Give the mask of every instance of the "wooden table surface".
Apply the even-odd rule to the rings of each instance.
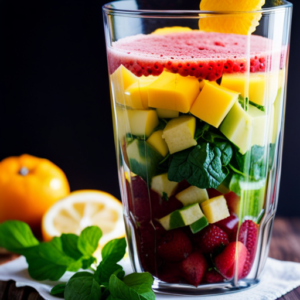
[[[281,260],[300,262],[300,219],[288,219],[276,218],[274,226],[273,235],[270,250],[270,255],[268,256]],[[43,300],[34,289],[30,288],[31,287],[16,288],[14,281],[4,282],[0,282],[0,300]],[[300,300],[300,287],[279,299],[277,300]],[[0,255],[0,264],[16,258],[8,255]]]

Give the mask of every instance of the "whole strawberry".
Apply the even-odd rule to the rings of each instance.
[[[224,281],[224,277],[219,273],[215,270],[213,269],[209,269],[205,274],[203,280],[204,283],[217,283],[222,282]]]
[[[181,271],[180,268],[180,263],[176,263],[164,262],[158,274],[158,277],[159,279],[168,283],[179,283],[182,277]]]
[[[158,255],[164,260],[170,262],[179,262],[183,260],[189,256],[191,254],[192,250],[192,245],[189,239],[185,233],[182,230],[179,229],[166,232],[161,239],[157,249]]]
[[[228,244],[229,242],[227,234],[220,228],[218,226],[214,225],[210,225],[204,229],[194,236],[194,239],[197,244],[200,248],[202,252],[206,254],[210,254],[220,247]]]
[[[230,242],[223,251],[222,253],[215,257],[214,262],[217,269],[224,277],[228,279],[232,279],[235,273],[236,265],[238,269],[238,271],[237,269],[238,275],[238,279],[242,278],[242,276],[248,253],[248,251],[244,244],[240,242]],[[235,261],[237,257],[238,261]]]
[[[201,253],[197,252],[193,252],[191,255],[182,262],[181,263],[180,268],[182,272],[182,274],[185,280],[192,285],[196,286],[196,287],[201,283],[205,273],[207,271],[208,265],[205,258]]]
[[[247,257],[247,261],[245,265],[243,273],[243,277],[246,277],[249,273],[251,269],[255,256],[257,244],[258,230],[258,225],[251,220],[248,220],[244,221],[240,228],[238,240],[244,244],[248,250],[249,253]]]

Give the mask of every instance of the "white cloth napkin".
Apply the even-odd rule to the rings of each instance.
[[[254,288],[234,294],[209,297],[210,296],[204,297],[194,296],[190,297],[159,295],[155,296],[157,300],[165,299],[182,300],[197,300],[195,299],[207,300],[211,299],[216,300],[274,300],[289,292],[299,286],[300,286],[300,263],[284,262],[269,258],[260,284]],[[15,280],[17,287],[26,286],[30,286],[37,290],[42,297],[47,300],[57,300],[58,298],[51,296],[49,293],[52,287],[59,282],[52,282],[48,281],[38,282],[31,279],[27,271],[27,264],[24,257],[21,257],[13,261],[0,266],[0,280],[2,281]],[[129,260],[125,259],[121,262],[127,274],[132,272]],[[72,275],[72,273],[66,273],[60,281],[60,282],[66,282]]]

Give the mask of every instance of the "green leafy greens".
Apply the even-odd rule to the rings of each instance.
[[[103,300],[108,299],[113,300],[143,299],[150,300],[155,299],[155,295],[151,288],[153,281],[152,276],[148,273],[134,273],[126,276],[122,266],[117,263],[124,257],[126,250],[126,243],[125,238],[117,239],[113,240],[106,244],[102,250],[102,260],[96,268],[96,258],[92,257],[98,247],[102,232],[97,226],[86,227],[79,236],[72,234],[63,234],[46,243],[40,243],[33,235],[28,225],[19,221],[8,221],[0,224],[0,247],[4,247],[8,250],[25,256],[28,264],[28,270],[31,277],[36,280],[49,280],[56,281],[60,279],[66,271],[76,272],[65,285],[65,283],[56,285],[51,291],[51,295],[69,300]],[[88,269],[88,271],[77,272],[81,269]],[[132,295],[129,299],[126,295]]]

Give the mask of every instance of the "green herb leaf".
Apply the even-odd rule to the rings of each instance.
[[[78,248],[81,253],[89,257],[92,256],[98,247],[100,239],[102,236],[102,232],[100,228],[96,226],[92,226],[85,228],[81,233],[78,240]]]
[[[139,300],[143,299],[150,300],[155,300],[155,295],[151,288],[153,281],[152,277],[149,273],[145,273],[139,274],[135,273],[125,277],[122,282],[116,275],[112,275],[109,282],[109,289],[111,293],[111,299],[132,300]]]
[[[26,252],[25,256],[29,266],[28,269],[30,275],[33,279],[40,280],[50,280],[55,281],[59,280],[68,269],[72,266],[72,271],[77,271],[81,266],[81,263],[79,263],[65,254],[63,250],[62,243],[60,238],[55,237],[50,242],[46,243],[42,243],[32,248]],[[76,270],[75,266],[77,263],[77,270]]]
[[[173,155],[168,174],[168,180],[173,181],[179,182],[183,180],[187,180],[190,184],[196,186],[200,188],[217,188],[227,176],[229,172],[226,167],[222,167],[222,163],[221,158],[222,154],[221,150],[217,147],[211,147],[209,143],[204,143],[202,142],[191,150],[189,149],[177,153]]]
[[[79,260],[83,255],[78,249],[77,245],[78,243],[78,236],[74,234],[62,234],[60,238],[62,238],[61,239],[63,250],[68,256],[76,260]]]
[[[168,197],[167,193],[163,192],[162,195],[162,199],[166,200],[164,201],[169,201],[169,197]]]
[[[111,275],[115,273],[123,270],[122,266],[119,265],[114,262],[107,259],[105,260],[101,261],[102,262],[98,265],[97,270],[95,273],[95,279],[99,284],[107,286]]]
[[[119,238],[121,239],[116,239],[112,240],[106,244],[103,248],[101,253],[102,257],[103,260],[108,259],[116,263],[120,261],[124,256],[126,252],[126,242],[125,238]]]
[[[0,225],[0,246],[6,249],[11,252],[17,253],[23,255],[25,254],[27,250],[26,248],[32,247],[38,245],[39,241],[35,238],[29,226],[25,223],[18,221],[6,221]]]
[[[87,259],[83,259],[81,260],[82,266],[81,268],[84,269],[86,269],[90,268],[91,265],[97,262],[97,259],[95,257],[91,257]]]
[[[202,138],[205,133],[210,129],[210,125],[206,123],[202,122],[199,126],[197,126],[194,138],[196,141],[201,138]]]
[[[66,285],[67,284],[59,284],[55,286],[54,286],[51,290],[50,294],[57,297],[62,298],[64,298],[64,293]]]
[[[65,290],[64,297],[65,295],[65,300],[97,300],[101,299],[101,288],[97,281],[94,279],[94,275],[90,273],[86,272],[79,272],[81,273],[77,273],[73,276],[71,278],[67,284]]]

